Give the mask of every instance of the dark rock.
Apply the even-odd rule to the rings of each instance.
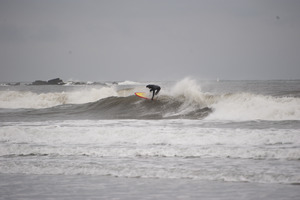
[[[48,82],[47,81],[37,80],[33,82],[32,85],[48,85]]]
[[[59,78],[54,78],[56,79],[52,79],[47,81],[37,80],[32,83],[32,85],[61,85],[66,84]]]
[[[55,85],[63,85],[64,83],[60,78],[56,78],[54,79],[48,80],[48,84]]]

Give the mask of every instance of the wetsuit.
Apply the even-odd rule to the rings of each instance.
[[[150,100],[153,100],[155,94],[156,96],[159,92],[161,88],[159,87],[161,86],[153,85],[147,85],[146,87],[150,89],[150,92],[154,91],[153,92],[152,99]]]

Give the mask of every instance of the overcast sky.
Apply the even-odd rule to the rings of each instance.
[[[33,81],[39,79],[46,80],[59,77],[65,80],[117,81],[128,80],[136,81],[157,80],[176,80],[189,76],[201,79],[300,79],[300,0],[164,0],[0,0],[0,82],[9,81]]]

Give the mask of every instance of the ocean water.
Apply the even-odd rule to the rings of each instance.
[[[176,82],[165,81],[157,82],[140,82],[126,81],[115,83],[110,82],[96,83],[89,82],[76,85],[71,82],[61,86],[32,86],[25,83],[15,86],[5,83],[0,85],[0,175],[1,199],[126,199],[197,199],[201,197],[207,199],[300,199],[300,80],[244,81],[199,81],[186,78]],[[135,96],[134,92],[149,92],[145,86],[150,83],[157,84],[163,88],[154,101],[142,99]],[[61,192],[53,194],[53,190]]]

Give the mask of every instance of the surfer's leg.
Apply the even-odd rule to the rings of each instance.
[[[160,89],[161,88],[158,88],[155,94],[156,95],[159,93]]]
[[[155,94],[155,90],[153,90],[153,94],[151,100],[153,100]]]

